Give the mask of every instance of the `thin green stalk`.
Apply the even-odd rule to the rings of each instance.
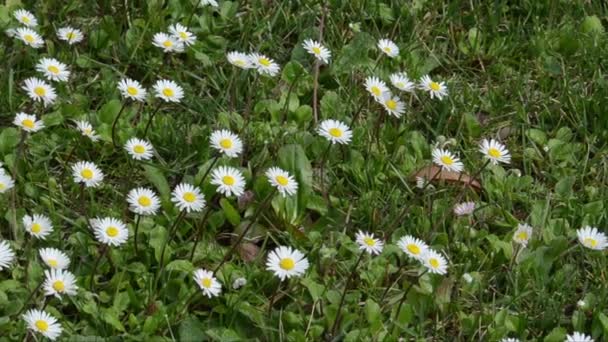
[[[107,245],[103,244],[96,260],[93,267],[90,278],[90,286],[91,292],[94,292],[94,277],[96,273],[100,261],[106,253],[108,249]]]
[[[350,283],[356,272],[358,266],[362,260],[366,250],[362,250],[347,279],[343,290],[338,308],[334,322],[330,331],[330,335],[333,336],[335,335],[335,332],[339,325],[341,310],[344,303],[347,290]]]
[[[112,143],[114,147],[114,148],[118,148],[115,138],[116,133],[115,132],[117,123],[123,112],[126,106],[127,102],[125,99],[120,109],[113,122],[112,127],[111,133]]]

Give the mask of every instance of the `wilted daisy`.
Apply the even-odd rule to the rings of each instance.
[[[521,222],[518,226],[518,227],[513,236],[513,241],[523,246],[524,247],[526,247],[531,237],[532,237],[533,229],[530,225],[526,224],[521,224]]]
[[[135,101],[144,102],[147,94],[147,90],[137,81],[129,78],[125,78],[119,82],[117,87],[123,97]]]
[[[245,180],[242,174],[237,168],[221,166],[213,170],[211,184],[218,185],[217,192],[218,192],[227,196],[236,195],[234,196],[239,197],[243,194],[245,185]]]
[[[88,121],[84,120],[76,120],[75,122],[77,126],[77,128],[81,133],[83,135],[89,138],[94,142],[98,140],[99,140],[99,136],[96,133],[92,126]]]
[[[194,280],[202,290],[204,295],[210,298],[218,296],[221,292],[222,287],[218,280],[214,277],[213,272],[203,269],[198,269],[194,271],[193,278]]]
[[[44,42],[41,36],[36,32],[28,28],[23,27],[15,30],[15,36],[25,43],[25,44],[30,46],[34,48],[39,48],[43,46]]]
[[[10,246],[6,241],[0,241],[0,271],[4,269],[9,267],[13,260],[15,256],[14,252]]]
[[[36,19],[32,13],[28,11],[23,9],[20,9],[13,12],[13,16],[22,24],[29,27],[34,27],[38,25],[37,19]]]
[[[54,88],[49,84],[42,80],[34,77],[25,80],[22,87],[27,93],[30,98],[35,101],[42,101],[45,106],[53,103],[56,99],[57,95]]]
[[[14,28],[9,28],[5,30],[5,34],[10,38],[14,38],[17,34],[17,30]]]
[[[265,172],[272,186],[276,187],[283,197],[285,197],[288,195],[292,195],[296,193],[298,188],[298,184],[294,177],[287,172],[277,167],[272,167]]]
[[[520,342],[520,340],[516,338],[503,338],[503,339],[499,341],[502,342]]]
[[[205,206],[206,202],[203,194],[201,193],[199,188],[195,188],[193,185],[186,183],[180,183],[173,191],[171,200],[179,209],[188,213],[201,211]]]
[[[73,274],[67,270],[57,269],[53,269],[44,271],[45,277],[43,288],[46,296],[50,296],[53,295],[58,298],[65,294],[65,295],[72,296],[76,294],[77,290],[76,280]]]
[[[53,341],[62,333],[62,327],[58,322],[56,318],[45,312],[40,310],[34,309],[29,310],[22,316],[26,323],[29,329],[35,332],[39,333],[45,337]]]
[[[247,280],[245,278],[241,277],[237,278],[236,278],[233,283],[232,286],[233,289],[237,290],[241,288],[247,284]]]
[[[434,148],[432,152],[433,162],[439,166],[440,166],[448,171],[456,172],[460,172],[463,170],[464,166],[460,159],[450,152],[446,150],[438,148]]]
[[[49,218],[44,215],[38,214],[34,214],[33,216],[25,215],[22,220],[24,228],[28,233],[37,238],[44,239],[53,231],[53,226]]]
[[[45,127],[43,120],[37,120],[35,115],[28,114],[21,112],[16,114],[15,118],[13,121],[14,124],[22,129],[27,132],[33,133],[38,131]]]
[[[157,212],[160,207],[160,201],[158,197],[154,191],[150,189],[141,187],[133,189],[128,193],[127,197],[127,201],[129,205],[129,209],[133,212],[139,215],[153,215]]]
[[[594,340],[591,336],[587,336],[586,334],[578,332],[574,332],[573,334],[569,335],[567,335],[565,342],[594,342]]]
[[[242,151],[243,147],[241,139],[235,134],[227,130],[217,130],[212,133],[210,140],[211,145],[221,153],[223,153],[229,157],[237,157]]]
[[[114,218],[107,217],[105,218],[101,218],[95,219],[92,223],[94,234],[98,241],[104,244],[112,246],[119,246],[125,243],[128,239],[129,232],[126,226],[123,222],[119,220]]]
[[[63,252],[57,249],[53,248],[41,248],[39,252],[40,257],[45,264],[49,267],[53,269],[65,269],[70,265],[70,260],[68,256]]]
[[[133,159],[138,160],[150,160],[153,156],[153,147],[151,143],[147,141],[136,138],[130,138],[125,144],[124,148]]]
[[[385,83],[378,78],[374,76],[371,76],[366,79],[365,83],[365,87],[368,92],[377,100],[378,100],[382,99],[382,95],[387,92],[389,92],[389,90]]]
[[[198,1],[198,7],[208,6],[209,5],[213,7],[218,7],[219,5],[217,1],[215,0],[202,0]]]
[[[429,248],[427,244],[421,240],[410,235],[406,235],[398,241],[397,246],[408,256],[421,261],[423,256]]]
[[[0,193],[4,193],[14,187],[14,180],[8,175],[4,172],[0,172]]]
[[[75,183],[83,183],[87,187],[95,187],[99,185],[103,180],[104,176],[103,172],[92,162],[81,161],[76,163],[72,166],[72,173]]]
[[[250,59],[250,56],[244,53],[233,51],[226,54],[228,62],[235,66],[236,66],[243,69],[249,69],[255,67]]]
[[[427,181],[428,180],[424,177],[416,176],[415,181],[416,179],[416,187],[420,189],[424,189],[425,188],[430,190],[434,189],[434,186]]]
[[[303,41],[303,46],[306,51],[315,56],[316,59],[324,63],[328,64],[331,57],[331,52],[326,48],[318,42],[310,39]]]
[[[481,143],[479,147],[480,152],[484,154],[485,158],[486,158],[495,165],[499,163],[509,163],[511,159],[510,153],[509,152],[504,145],[493,139],[484,139]]]
[[[266,263],[266,268],[274,273],[281,281],[294,276],[299,276],[305,273],[309,266],[309,263],[305,256],[300,251],[284,246],[280,246],[269,253]]]
[[[321,122],[318,130],[319,134],[329,140],[333,144],[337,143],[342,144],[348,144],[351,140],[352,136],[352,132],[347,125],[342,122],[335,120],[328,119]]]
[[[256,53],[252,53],[248,56],[253,65],[260,74],[265,74],[270,76],[274,76],[278,74],[280,70],[280,66],[272,59],[262,54]]]
[[[470,215],[475,211],[476,207],[476,203],[474,202],[462,202],[464,203],[459,203],[455,205],[454,206],[453,211],[456,216],[463,216]]]
[[[188,28],[178,23],[175,24],[168,27],[170,28],[168,29],[171,34],[176,39],[180,42],[187,46],[192,45],[196,41],[196,37],[192,32],[188,31]]]
[[[363,250],[372,255],[376,254],[377,255],[381,253],[383,248],[384,244],[380,239],[374,238],[373,234],[361,231],[356,234],[356,241],[359,246],[359,250]]]
[[[163,32],[158,32],[153,37],[153,45],[162,48],[164,52],[184,52],[184,44],[176,38]]]
[[[425,253],[423,254],[422,258],[422,262],[427,269],[431,273],[440,274],[442,275],[447,273],[447,269],[448,267],[447,262],[443,256],[439,253],[431,249],[427,249]]]
[[[388,39],[382,39],[380,40],[379,40],[377,45],[379,49],[389,57],[393,58],[399,55],[399,49],[397,45],[392,41]]]
[[[178,102],[182,99],[184,95],[183,88],[173,81],[169,80],[158,80],[153,87],[155,92],[155,96],[162,99],[167,102]]]
[[[398,97],[393,95],[389,92],[382,93],[381,103],[389,115],[396,116],[394,117],[400,118],[405,111],[405,105]]]
[[[402,91],[409,92],[414,92],[415,88],[415,84],[408,78],[406,73],[401,72],[399,73],[395,73],[390,75],[390,80],[392,85],[396,88]]]
[[[73,28],[68,26],[69,27],[65,27],[61,28],[57,31],[57,35],[59,39],[65,41],[70,45],[77,43],[83,40],[83,33],[78,29]]]
[[[444,82],[438,82],[432,81],[428,75],[424,75],[420,80],[419,87],[424,90],[429,92],[431,98],[438,98],[440,101],[444,97],[448,96],[448,90]]]
[[[604,250],[608,245],[607,237],[603,232],[599,232],[597,228],[589,226],[585,226],[577,231],[578,240],[584,247],[595,250]]]
[[[36,70],[44,74],[47,79],[53,81],[59,81],[64,82],[68,80],[70,73],[66,64],[60,62],[55,59],[51,58],[41,58],[36,66]]]

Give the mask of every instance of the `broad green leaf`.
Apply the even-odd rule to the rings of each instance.
[[[222,198],[220,201],[220,206],[222,207],[224,214],[230,223],[234,226],[238,226],[240,223],[240,217],[239,213],[230,203],[226,198]]]

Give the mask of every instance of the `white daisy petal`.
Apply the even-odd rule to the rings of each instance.
[[[373,234],[361,231],[358,231],[356,235],[356,241],[359,246],[359,249],[364,251],[372,255],[379,255],[382,251],[384,246],[384,242],[379,239],[375,238]]]
[[[479,151],[484,154],[484,157],[494,164],[503,163],[507,164],[510,163],[511,157],[509,152],[504,145],[493,139],[484,139],[481,143],[479,147]]]
[[[226,195],[224,196],[229,196],[233,195],[239,197],[244,193],[245,185],[245,180],[242,174],[238,169],[231,167],[220,166],[212,171],[212,177],[211,184],[218,185],[217,192]]]
[[[87,187],[96,187],[101,184],[104,178],[104,174],[94,163],[81,161],[82,162],[78,162],[72,166],[72,172],[75,183],[83,183]]]
[[[145,101],[147,94],[147,90],[137,81],[129,78],[125,78],[120,81],[117,86],[123,98],[127,98],[136,101],[141,102]]]
[[[153,190],[146,188],[135,188],[130,191],[127,196],[127,201],[129,205],[129,209],[133,212],[139,215],[152,215],[156,214],[161,204],[159,198]]]
[[[53,230],[53,226],[50,219],[46,216],[39,214],[34,214],[33,216],[25,215],[22,220],[23,225],[26,231],[31,235],[37,238],[44,240]]]
[[[352,132],[348,126],[342,122],[335,120],[325,120],[320,123],[318,130],[319,134],[327,139],[333,144],[337,143],[342,144],[348,144],[351,140],[352,136]]]
[[[173,36],[163,32],[154,34],[152,44],[160,48],[165,52],[175,52],[179,53],[184,51],[184,43]]]
[[[194,280],[203,292],[204,295],[210,298],[218,296],[221,292],[222,288],[221,284],[213,274],[213,273],[207,270],[203,269],[198,269],[194,271],[193,278]]]
[[[35,115],[26,114],[26,113],[21,112],[16,115],[14,121],[13,119],[13,124],[27,132],[33,133],[38,131],[45,127],[43,120],[38,120]]]
[[[210,143],[212,147],[229,157],[237,157],[241,153],[243,149],[243,145],[241,139],[235,134],[227,130],[218,130],[213,132],[210,138]]]
[[[259,73],[271,76],[276,76],[280,70],[280,66],[272,59],[262,54],[256,53],[252,53],[248,56],[250,60],[256,69]]]
[[[183,88],[173,81],[169,80],[158,80],[153,87],[155,92],[155,96],[167,102],[179,102],[183,98],[184,94]]]
[[[318,42],[313,40],[308,39],[303,42],[303,46],[305,50],[314,56],[317,60],[321,61],[326,64],[328,64],[331,57],[331,52],[326,48]]]
[[[294,177],[287,172],[277,167],[272,167],[266,171],[266,175],[268,179],[272,186],[276,187],[280,194],[284,197],[293,195],[297,192],[298,184]]]
[[[272,271],[282,281],[288,278],[300,276],[305,273],[309,266],[309,262],[303,254],[297,250],[290,248],[292,247],[279,246],[268,254],[266,264],[267,270]]]
[[[135,138],[130,138],[125,144],[124,148],[133,159],[138,160],[150,160],[153,156],[153,148],[152,144],[148,141],[143,140]]]
[[[464,166],[460,159],[450,152],[446,150],[438,148],[436,148],[432,151],[433,161],[434,163],[446,170],[459,173],[464,169]]]
[[[36,66],[36,70],[44,74],[44,77],[51,81],[59,81],[63,82],[67,81],[70,75],[70,72],[66,64],[60,62],[55,59],[51,58],[41,58]]]
[[[52,269],[44,271],[45,276],[45,280],[43,286],[44,291],[46,296],[50,296],[53,295],[58,298],[65,294],[65,295],[72,296],[76,294],[78,288],[76,284],[76,279],[74,275],[67,270],[59,269]]]
[[[399,49],[397,45],[392,41],[388,39],[383,39],[379,40],[377,45],[380,50],[389,57],[392,58],[397,57],[399,54]]]
[[[45,312],[40,310],[34,309],[29,310],[22,316],[26,323],[29,329],[44,336],[52,341],[56,340],[62,332],[62,327],[58,322],[56,318]]]
[[[173,191],[171,201],[182,211],[186,211],[187,213],[194,212],[198,212],[202,210],[205,206],[206,202],[203,194],[201,193],[199,188],[195,188],[193,185],[186,183],[180,183]]]
[[[41,101],[46,106],[54,103],[57,97],[56,91],[51,85],[40,79],[33,77],[25,80],[22,89],[26,91],[28,96],[35,101]]]
[[[580,243],[585,247],[594,250],[604,250],[608,245],[608,240],[605,234],[599,231],[596,227],[586,226],[577,231],[577,236]]]
[[[408,256],[417,260],[422,261],[425,254],[429,248],[427,244],[421,240],[410,235],[406,235],[398,241],[397,246]]]
[[[429,92],[431,98],[437,98],[440,100],[448,96],[448,91],[447,87],[444,82],[436,82],[432,80],[427,74],[421,78],[419,85],[420,88],[428,92]]]
[[[13,261],[15,257],[14,251],[13,250],[10,246],[7,241],[0,241],[0,272],[4,269],[8,268]]]
[[[91,220],[91,224],[94,231],[94,234],[98,241],[104,244],[112,246],[117,247],[127,242],[129,234],[129,232],[125,224],[121,221],[117,219],[109,217],[104,218],[98,218]]]
[[[60,40],[65,41],[70,45],[77,43],[82,41],[84,37],[83,32],[79,30],[69,26],[61,28],[57,31],[57,35]]]
[[[43,248],[39,250],[39,254],[44,263],[49,267],[53,269],[65,269],[69,266],[70,262],[69,258],[66,254],[59,250],[54,248]]]

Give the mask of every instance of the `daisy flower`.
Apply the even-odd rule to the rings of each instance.
[[[267,270],[272,271],[281,281],[294,276],[300,276],[305,273],[309,266],[309,263],[303,253],[290,247],[280,246],[268,254],[266,265]]]
[[[262,54],[256,53],[252,53],[248,56],[253,65],[260,74],[265,74],[270,76],[274,76],[278,74],[280,70],[280,66],[272,59]]]
[[[198,269],[194,271],[193,278],[194,280],[202,290],[204,295],[210,298],[218,296],[221,292],[222,287],[218,280],[214,276],[212,272],[204,269]]]
[[[421,240],[410,235],[406,235],[398,241],[397,246],[408,256],[417,260],[422,261],[424,256],[426,252],[429,248],[427,244]]]
[[[241,288],[247,284],[247,280],[245,278],[241,277],[235,279],[232,285],[232,289],[237,290]]]
[[[595,250],[604,250],[608,245],[607,237],[603,232],[599,232],[597,228],[589,226],[585,226],[577,231],[578,240],[584,247]]]
[[[198,1],[198,7],[201,7],[209,5],[213,7],[218,7],[219,5],[217,1],[215,0],[202,0]]]
[[[12,262],[15,256],[14,252],[10,246],[6,241],[0,241],[0,271],[4,269],[9,267],[9,266]]]
[[[27,45],[28,45],[34,48],[39,48],[43,46],[44,42],[41,36],[36,32],[28,28],[21,27],[15,30],[15,36]]]
[[[192,32],[188,31],[188,28],[178,23],[169,26],[169,31],[172,36],[180,42],[186,46],[193,45],[196,40],[196,36]]]
[[[98,218],[91,222],[94,230],[94,234],[98,241],[104,244],[112,246],[119,246],[125,243],[128,239],[129,232],[126,226],[123,222],[119,220],[114,218],[107,217],[105,218]]]
[[[416,176],[415,181],[416,179],[416,187],[420,189],[424,189],[425,187],[430,190],[434,189],[434,187],[431,183],[427,184],[427,179],[424,177]]]
[[[22,316],[26,323],[29,329],[44,336],[52,341],[56,340],[58,336],[62,334],[62,327],[58,322],[56,318],[45,312],[40,310],[34,309],[29,310]]]
[[[285,197],[288,195],[292,195],[296,193],[298,188],[298,184],[294,177],[287,172],[277,167],[272,167],[266,171],[266,175],[268,179],[272,186],[276,187],[283,197]]]
[[[43,288],[46,296],[50,296],[53,295],[58,298],[61,298],[61,295],[66,294],[64,295],[72,296],[76,294],[77,288],[75,276],[70,272],[66,270],[60,269],[53,269],[44,271],[45,277],[46,278],[43,285]]]
[[[133,189],[128,193],[127,197],[127,201],[129,205],[129,209],[133,212],[139,215],[153,215],[157,212],[160,207],[160,201],[158,197],[154,191],[150,189],[141,187]]]
[[[242,142],[240,138],[235,134],[227,130],[218,130],[213,132],[210,138],[210,142],[212,146],[221,153],[225,154],[229,157],[236,157],[242,152],[243,148]]]
[[[447,269],[448,267],[447,262],[443,256],[439,253],[431,249],[427,249],[425,253],[423,254],[422,258],[422,262],[427,269],[431,273],[440,274],[442,275],[447,273]]]
[[[217,192],[223,194],[226,196],[236,195],[234,196],[239,197],[244,193],[245,180],[242,174],[237,168],[221,166],[213,170],[211,184],[218,185]]]
[[[456,216],[465,216],[470,215],[473,213],[476,208],[476,203],[474,202],[465,202],[454,205],[453,211]]]
[[[370,233],[364,232],[360,230],[356,235],[356,241],[359,246],[359,249],[364,251],[372,255],[379,255],[382,251],[384,244],[380,239],[374,238],[374,235]]]
[[[393,86],[398,89],[402,91],[409,92],[414,92],[415,88],[415,84],[408,78],[406,73],[401,72],[399,73],[395,73],[390,75],[390,81]]]
[[[303,41],[303,46],[305,50],[314,56],[317,60],[321,61],[326,64],[328,64],[331,57],[331,52],[326,48],[318,42],[310,39]]]
[[[4,172],[0,172],[0,193],[4,193],[14,187],[14,182],[12,178],[3,171]]]
[[[47,79],[51,81],[59,81],[64,82],[68,80],[70,73],[66,64],[60,62],[55,59],[51,58],[41,58],[36,66],[36,70],[44,74]]]
[[[33,77],[25,80],[22,89],[25,90],[30,98],[35,101],[42,101],[46,107],[46,105],[53,104],[56,99],[57,95],[54,88],[43,80]]]
[[[352,132],[347,125],[342,122],[335,120],[328,119],[321,122],[318,130],[319,134],[329,140],[333,144],[337,143],[342,144],[348,144],[351,140],[352,136]]]
[[[147,90],[137,81],[129,78],[124,78],[119,82],[117,87],[123,97],[123,98],[127,98],[132,100],[141,102],[145,101],[145,98],[147,94]]]
[[[499,163],[503,163],[507,164],[510,163],[511,157],[509,152],[504,145],[493,139],[484,139],[481,143],[479,147],[479,151],[484,154],[485,158],[495,165]]]
[[[240,68],[245,69],[249,69],[254,67],[254,66],[250,58],[247,54],[235,51],[231,52],[229,52],[226,56],[229,63]]]
[[[520,340],[516,338],[504,338],[499,342],[520,342]]]
[[[521,222],[518,226],[518,227],[513,236],[513,241],[523,246],[524,247],[526,247],[531,237],[532,237],[533,229],[530,225],[526,224],[521,224]]]
[[[13,12],[13,16],[22,24],[28,27],[34,27],[38,25],[37,19],[36,19],[32,13],[28,11],[23,9],[20,9]]]
[[[389,92],[389,90],[386,84],[378,78],[374,76],[371,76],[366,79],[365,83],[365,87],[368,92],[377,100],[381,99],[383,94],[387,92]]]
[[[82,135],[87,137],[91,139],[94,142],[99,140],[99,136],[96,133],[92,126],[88,121],[84,120],[76,120],[75,122],[78,130],[80,131]]]
[[[449,171],[460,173],[463,170],[464,166],[460,159],[450,152],[446,150],[438,148],[434,148],[432,152],[433,162],[439,166]]]
[[[186,183],[180,183],[173,191],[171,201],[175,203],[178,208],[183,211],[184,210],[188,213],[201,211],[205,206],[206,202],[203,194],[201,193],[199,188],[195,188],[193,185]]]
[[[184,52],[184,44],[180,41],[174,37],[163,32],[159,32],[154,35],[153,38],[152,44],[160,48],[165,52]]]
[[[393,95],[389,91],[382,94],[381,102],[383,106],[390,116],[391,115],[400,118],[405,111],[405,105],[398,97]]]
[[[575,332],[571,335],[567,335],[565,342],[594,342],[593,338],[590,336],[588,336],[583,333],[577,332]]]
[[[377,47],[384,53],[389,57],[392,58],[397,57],[399,54],[399,49],[397,45],[392,41],[388,39],[382,39],[378,41]]]
[[[432,81],[428,75],[424,75],[420,80],[419,87],[424,90],[429,92],[431,98],[437,98],[440,100],[448,96],[448,91],[447,87],[444,82],[438,82]]]
[[[45,264],[49,267],[53,269],[65,269],[69,266],[70,262],[69,258],[66,254],[59,250],[54,248],[41,248],[39,252],[40,257]]]
[[[36,116],[21,112],[16,115],[13,121],[14,124],[22,129],[27,132],[33,133],[38,131],[45,127],[43,120],[37,120]]]
[[[166,102],[180,102],[184,95],[183,88],[173,81],[169,80],[158,80],[153,87],[156,94],[155,96],[162,99]]]
[[[133,159],[138,160],[150,160],[153,156],[153,147],[151,143],[147,141],[136,138],[130,138],[125,144],[124,148]]]
[[[34,216],[25,215],[22,220],[24,228],[28,233],[37,238],[44,239],[53,231],[53,226],[49,218],[43,215],[37,214],[32,215]]]
[[[96,187],[103,181],[104,175],[102,171],[92,162],[81,161],[76,163],[72,166],[72,173],[75,183],[83,183],[87,187]]]
[[[83,40],[84,35],[83,34],[80,30],[74,28],[67,26],[69,27],[65,27],[61,28],[57,31],[57,35],[60,40],[65,41],[70,45],[77,43]]]

